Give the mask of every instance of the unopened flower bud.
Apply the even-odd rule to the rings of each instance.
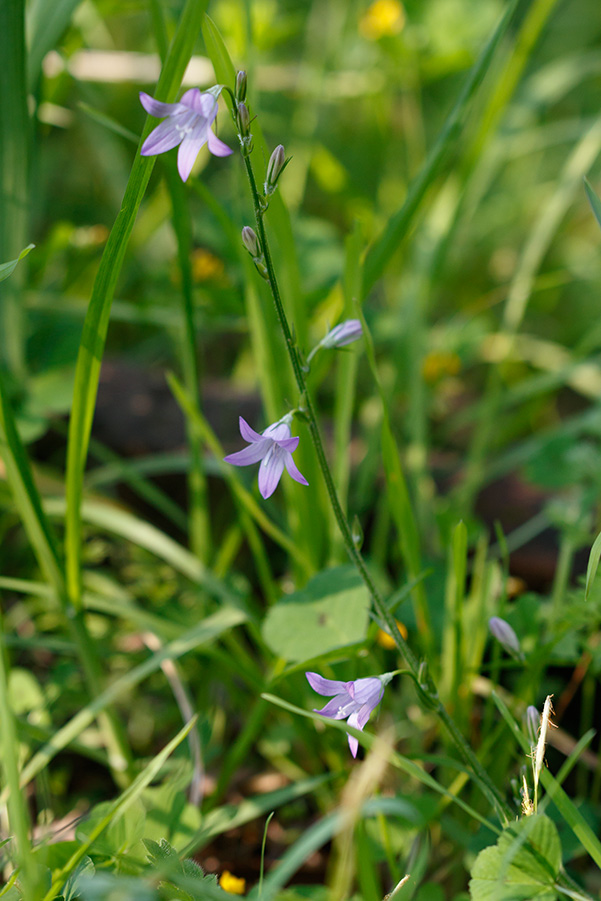
[[[537,744],[541,721],[541,717],[539,712],[535,706],[529,705],[525,713],[526,728],[531,745],[534,746]]]
[[[236,76],[235,91],[235,97],[238,102],[239,103],[244,101],[246,97],[247,85],[247,75],[245,71],[242,70],[237,72]]]
[[[363,333],[362,325],[359,319],[351,319],[343,322],[332,329],[320,343],[323,348],[338,348],[349,344],[359,339]]]
[[[264,185],[265,195],[268,196],[274,193],[277,186],[277,182],[286,164],[285,150],[283,145],[279,144],[274,150],[271,155],[267,168],[266,179]]]
[[[245,226],[242,230],[241,236],[243,245],[252,257],[255,258],[260,256],[259,243],[258,238],[254,230],[250,226]]]
[[[492,617],[489,621],[489,628],[492,635],[503,647],[510,655],[522,660],[524,659],[519,640],[513,628],[504,620],[498,617]]]
[[[250,133],[250,116],[247,108],[244,102],[239,102],[237,108],[237,115],[239,132],[241,137],[247,137]]]

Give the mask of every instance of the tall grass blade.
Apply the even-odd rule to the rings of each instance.
[[[454,107],[449,115],[437,140],[418,175],[412,182],[409,188],[406,200],[400,210],[392,216],[381,235],[375,240],[368,252],[365,260],[362,295],[366,296],[383,273],[390,260],[409,230],[427,192],[441,170],[442,163],[456,143],[473,99],[491,65],[496,50],[510,25],[518,0],[513,0],[508,5],[502,17],[472,70]]]
[[[82,0],[34,0],[29,5],[26,24],[29,50],[27,64],[27,79],[31,89],[41,74],[42,63],[45,56],[55,45],[69,25],[74,12]]]
[[[126,188],[121,209],[113,226],[103,253],[83,328],[83,333],[78,355],[67,454],[66,578],[69,597],[78,609],[81,605],[81,518],[82,484],[96,399],[100,369],[105,344],[114,292],[136,216],[144,195],[155,161],[155,157],[142,157],[137,151]],[[187,0],[166,61],[162,69],[155,95],[160,100],[173,101],[192,52],[206,4],[203,0]],[[148,116],[141,140],[145,138],[155,123]]]
[[[0,4],[0,95],[0,187],[0,261],[14,260],[27,242],[29,210],[29,157],[31,142],[30,124],[27,103],[25,31],[25,0],[11,0]],[[19,379],[25,374],[25,338],[24,307],[21,296],[22,273],[2,288],[0,295],[0,365],[4,365]]]

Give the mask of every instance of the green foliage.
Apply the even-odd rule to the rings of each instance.
[[[283,598],[267,612],[263,625],[263,638],[274,654],[290,662],[300,662],[314,658],[337,648],[364,640],[368,622],[369,596],[355,570],[347,566],[324,571],[315,576],[303,589]]]
[[[556,828],[549,818],[539,815],[534,815],[522,819],[506,827],[495,846],[487,848],[480,852],[471,870],[470,894],[473,901],[516,901],[533,898],[543,901],[554,901],[558,896],[555,884],[561,864],[561,847]]]

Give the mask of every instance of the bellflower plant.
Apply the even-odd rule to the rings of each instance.
[[[299,437],[291,437],[290,422],[293,414],[288,414],[282,419],[266,428],[262,433],[255,432],[241,416],[239,420],[239,426],[242,437],[249,442],[249,446],[224,458],[225,462],[238,466],[245,466],[261,461],[258,479],[260,493],[264,499],[269,498],[275,491],[285,468],[291,477],[302,485],[309,485],[307,481],[297,468],[292,458],[292,454],[298,447]]]
[[[364,678],[347,682],[327,679],[314,672],[305,672],[306,677],[314,691],[324,696],[333,696],[331,700],[320,710],[314,708],[314,712],[336,720],[346,719],[349,725],[362,731],[367,723],[371,714],[381,701],[385,686],[396,673],[387,673],[380,676]],[[358,741],[354,736],[348,735],[348,742],[352,756],[356,757],[358,749]]]
[[[308,366],[313,358],[320,348],[330,349],[331,348],[341,348],[361,338],[363,333],[362,322],[357,319],[350,319],[342,322],[329,331],[326,335],[313,349],[307,358],[306,365]]]
[[[148,136],[139,152],[145,156],[161,154],[179,145],[178,158],[178,170],[182,181],[186,181],[202,146],[207,143],[209,151],[214,155],[222,157],[234,152],[214,134],[211,127],[217,115],[218,105],[217,97],[213,91],[202,93],[197,87],[186,91],[179,102],[170,104],[156,100],[144,92],[140,92],[140,100],[145,110],[153,116],[165,119]]]
[[[504,620],[498,617],[493,617],[489,619],[489,629],[494,638],[498,641],[509,654],[515,658],[523,661],[524,657],[518,637],[512,627]]]

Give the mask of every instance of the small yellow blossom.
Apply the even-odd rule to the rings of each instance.
[[[193,277],[195,282],[203,282],[221,276],[224,270],[224,265],[222,261],[207,250],[203,248],[196,248],[192,254],[192,267]]]
[[[461,367],[461,361],[458,355],[452,352],[441,350],[433,350],[424,357],[422,365],[422,372],[426,382],[431,383],[437,382],[441,377],[457,375]]]
[[[390,634],[379,628],[377,635],[377,643],[385,649],[394,649],[396,645],[394,640]],[[408,635],[406,627],[400,621],[396,620],[397,626],[402,637],[406,640]]]
[[[359,26],[360,33],[369,40],[377,40],[385,36],[391,36],[401,32],[405,23],[405,12],[402,4],[397,0],[375,0],[368,9],[360,21]]]
[[[227,870],[224,870],[219,880],[219,885],[225,892],[233,894],[242,895],[245,893],[246,886],[246,882],[244,878],[236,877]]]

